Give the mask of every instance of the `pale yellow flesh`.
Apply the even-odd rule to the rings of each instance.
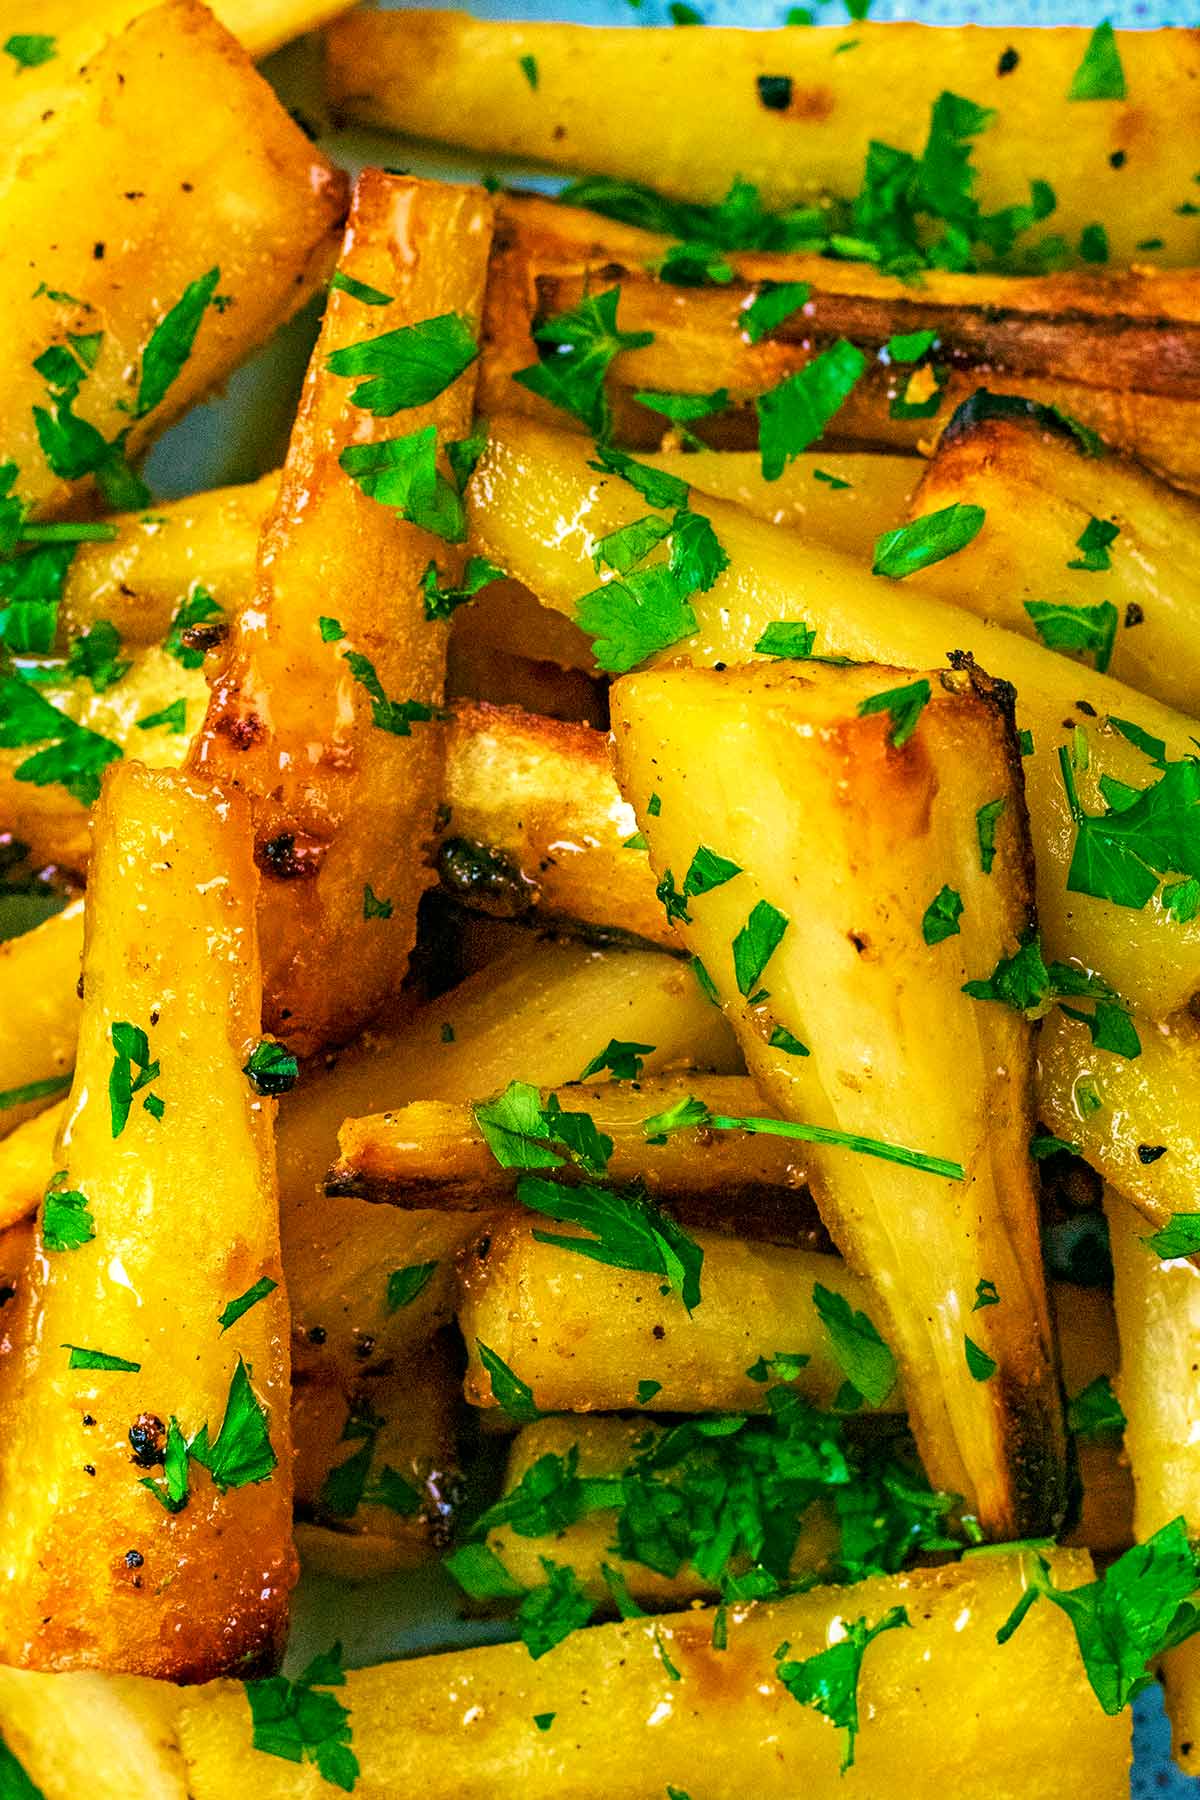
[[[327,32],[329,87],[335,105],[353,117],[405,133],[645,183],[679,197],[717,203],[738,177],[756,184],[770,208],[804,204],[825,191],[846,198],[858,193],[871,138],[919,155],[928,134],[931,105],[946,88],[996,110],[996,118],[973,145],[978,198],[986,210],[1028,201],[1031,176],[1051,178],[1058,208],[1028,241],[1061,232],[1074,247],[1084,224],[1104,222],[1114,262],[1131,260],[1140,239],[1163,237],[1154,260],[1187,264],[1196,252],[1191,220],[1178,217],[1182,181],[1176,146],[1200,127],[1194,90],[1200,52],[1188,31],[1118,32],[1128,98],[1120,103],[1081,105],[1066,99],[1090,36],[1082,29],[949,29],[865,22],[804,29],[675,31],[487,21],[448,11],[352,14]],[[790,106],[772,111],[759,100],[756,77],[786,74],[793,82]],[[536,59],[539,80],[533,90],[520,68],[522,55]],[[1126,167],[1113,169],[1109,156],[1125,149]],[[1020,59],[1010,71],[1001,59],[1011,47]]]
[[[19,140],[19,149],[0,169],[0,222],[5,242],[23,246],[0,278],[0,334],[6,346],[0,414],[6,456],[18,464],[17,492],[39,511],[61,510],[85,498],[91,484],[54,475],[39,445],[33,409],[45,405],[45,384],[32,362],[67,333],[105,333],[94,367],[81,387],[75,411],[110,439],[129,426],[128,453],[135,457],[166,424],[225,378],[240,361],[303,303],[326,274],[343,205],[345,183],[287,115],[238,44],[196,0],[173,0],[147,11],[99,50],[84,81]],[[206,308],[190,354],[163,400],[141,419],[131,419],[137,368],[154,328],[187,287],[216,265],[228,306]],[[43,285],[80,303],[52,300]]]
[[[272,1660],[284,1636],[292,1580],[287,1311],[280,1261],[270,1101],[258,1099],[242,1071],[259,1034],[260,989],[246,815],[238,800],[129,764],[112,775],[99,812],[84,961],[86,992],[72,1102],[57,1159],[67,1188],[84,1194],[94,1222],[93,1241],[70,1251],[39,1250],[17,1320],[0,1403],[6,1453],[0,1473],[0,1656],[13,1665],[199,1678]],[[140,1413],[177,1419],[186,1435],[219,1429],[239,1355],[251,1368],[278,1465],[267,1480],[220,1493],[205,1472],[193,1469],[190,1505],[173,1516],[139,1485],[128,1433]],[[145,1028],[161,1071],[151,1090],[166,1108],[156,1120],[136,1096],[125,1127],[113,1137],[108,1092],[115,1020]],[[263,1276],[278,1286],[223,1334],[217,1315]],[[132,1373],[69,1368],[71,1344],[140,1364]]]
[[[788,664],[725,673],[680,669],[628,677],[613,688],[614,734],[621,787],[636,803],[656,874],[672,871],[677,889],[699,844],[731,860],[742,873],[690,901],[680,936],[708,970],[772,1114],[947,1158],[965,1170],[965,1184],[842,1149],[809,1146],[812,1188],[827,1225],[854,1270],[871,1284],[878,1326],[901,1360],[920,1452],[934,1484],[965,1496],[988,1530],[1002,1538],[1050,1528],[1063,1501],[1055,1470],[1062,1448],[1030,1162],[1032,1035],[1018,1014],[960,991],[1014,951],[1029,917],[1022,821],[1003,722],[968,688],[947,692],[936,673],[915,734],[900,750],[888,746],[889,715],[859,716],[858,707],[904,680],[895,670]],[[760,902],[782,914],[788,926],[748,999],[735,984],[731,944]],[[922,915],[945,884],[962,897],[961,932],[931,946],[923,940]],[[992,873],[981,872],[976,811],[998,797],[1006,802]],[[981,1381],[968,1366],[967,1337],[999,1367]],[[812,1050],[801,1057],[767,1042],[779,1027]],[[978,1282],[994,1282],[1001,1304],[975,1311]]]
[[[36,928],[0,945],[0,1011],[5,1021],[0,1043],[0,1090],[11,1091],[37,1081],[69,1076],[74,1063],[80,1013],[77,989],[83,944],[84,908],[80,899]],[[48,1107],[51,1099],[8,1106],[0,1115],[0,1130],[8,1131]]]
[[[104,1800],[188,1800],[186,1769],[178,1743],[177,1722],[181,1689],[143,1678],[83,1673],[52,1675],[0,1667],[0,1735],[46,1800],[69,1800],[82,1793]]]
[[[853,560],[776,530],[721,502],[704,506],[732,563],[709,592],[692,596],[699,633],[662,653],[665,663],[685,658],[702,665],[751,661],[765,626],[775,620],[806,620],[817,632],[816,650],[915,670],[936,667],[951,649],[970,651],[986,671],[1017,686],[1017,724],[1032,731],[1035,751],[1023,764],[1038,873],[1038,912],[1048,955],[1098,968],[1124,997],[1152,1016],[1165,1016],[1187,1001],[1200,984],[1200,920],[1181,926],[1154,899],[1140,912],[1065,890],[1074,837],[1056,753],[1081,728],[1090,740],[1090,768],[1079,777],[1080,798],[1089,812],[1102,810],[1096,783],[1102,772],[1140,787],[1154,774],[1145,757],[1103,723],[1111,713],[1165,740],[1169,757],[1188,755],[1200,724],[1114,681],[976,618],[964,609],[918,595],[909,584],[872,577]],[[573,617],[578,600],[598,584],[590,556],[596,538],[646,513],[645,502],[625,482],[589,471],[589,447],[576,438],[522,421],[494,421],[491,444],[471,486],[472,548],[490,556],[537,593],[543,604]]]
[[[955,1567],[823,1590],[756,1608],[730,1608],[726,1651],[712,1649],[712,1613],[686,1612],[577,1632],[537,1664],[520,1643],[392,1664],[351,1674],[337,1694],[352,1714],[360,1800],[392,1800],[397,1793],[420,1793],[423,1800],[486,1800],[517,1785],[530,1800],[644,1800],[671,1785],[709,1800],[740,1800],[751,1791],[767,1800],[793,1800],[798,1791],[891,1798],[953,1794],[960,1800],[1050,1800],[1060,1794],[1063,1763],[1095,1800],[1118,1800],[1127,1788],[1129,1717],[1104,1718],[1086,1681],[1069,1623],[1056,1609],[1038,1605],[1007,1648],[998,1651],[994,1635],[1024,1590],[1020,1558],[990,1555]],[[181,1729],[192,1800],[222,1800],[250,1773],[261,1800],[313,1800],[323,1790],[311,1769],[252,1753],[249,1707],[240,1685],[213,1685],[185,1700]],[[880,1619],[892,1605],[905,1605],[913,1625],[881,1635],[865,1654],[859,1685],[860,1729],[854,1769],[838,1779],[842,1737],[814,1709],[800,1705],[775,1681],[773,1653],[784,1640],[800,1660],[827,1646],[838,1619]],[[1057,1582],[1068,1587],[1091,1578],[1087,1554],[1059,1551],[1050,1558]],[[537,1732],[532,1715],[554,1712],[549,1731]]]

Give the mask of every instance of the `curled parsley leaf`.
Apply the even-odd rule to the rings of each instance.
[[[390,331],[335,351],[325,359],[329,373],[348,378],[364,377],[350,394],[351,404],[378,417],[390,417],[400,410],[428,404],[454,382],[478,356],[478,346],[469,321],[457,313],[447,313]]]
[[[578,307],[545,320],[532,331],[535,341],[546,349],[542,361],[514,373],[513,380],[581,420],[596,439],[607,440],[611,430],[611,412],[604,382],[612,361],[624,351],[641,348],[653,343],[653,333],[646,331],[626,332],[616,323],[621,290],[616,286],[601,293],[583,297]]]
[[[865,1651],[876,1638],[889,1630],[912,1625],[905,1608],[901,1606],[891,1608],[875,1625],[868,1625],[865,1616],[846,1623],[844,1637],[806,1659],[796,1660],[785,1657],[777,1662],[776,1676],[798,1702],[814,1708],[847,1734],[840,1767],[843,1774],[855,1763],[855,1740],[859,1729],[858,1686]]]

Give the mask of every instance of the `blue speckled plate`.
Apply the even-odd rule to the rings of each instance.
[[[311,309],[229,382],[225,395],[191,414],[162,439],[150,458],[146,476],[159,497],[175,496],[223,482],[249,479],[281,459],[292,407],[316,324]],[[432,1570],[353,1590],[321,1578],[307,1577],[299,1590],[290,1662],[299,1668],[335,1638],[342,1638],[349,1662],[360,1664],[484,1637],[489,1628],[463,1627],[456,1617],[449,1583]],[[1169,0],[1011,0],[874,0],[872,19],[915,19],[937,24],[1093,25],[1106,17],[1125,28],[1190,23]],[[1138,1703],[1135,1728],[1136,1764],[1131,1787],[1135,1800],[1197,1794],[1200,1782],[1181,1776],[1170,1761],[1168,1731],[1157,1688]],[[666,20],[666,0],[646,0],[633,12],[628,0],[510,0],[508,5],[452,0],[480,16],[570,19],[590,24],[658,24]],[[309,46],[300,44],[274,58],[266,69],[289,102],[311,112],[313,65]],[[786,7],[768,0],[700,0],[708,23],[763,27],[781,23]],[[357,132],[333,136],[325,142],[334,158],[348,167],[397,160],[394,140]],[[481,165],[406,151],[402,160],[417,172],[453,178],[477,174]],[[834,24],[844,15],[842,0],[815,0],[821,20]]]

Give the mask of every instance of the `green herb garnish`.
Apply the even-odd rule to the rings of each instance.
[[[352,378],[364,377],[350,395],[351,404],[377,417],[390,417],[401,410],[428,404],[453,383],[478,356],[478,346],[469,321],[458,313],[447,313],[384,333],[335,351],[326,358],[326,368],[336,376]]]

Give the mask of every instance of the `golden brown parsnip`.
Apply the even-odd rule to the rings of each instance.
[[[128,513],[107,521],[118,531],[116,541],[80,544],[68,570],[58,614],[62,645],[103,619],[118,627],[125,648],[156,643],[167,635],[183,600],[202,588],[227,617],[206,620],[206,638],[214,641],[252,596],[258,539],[279,491],[279,473],[273,470],[255,482],[211,490],[180,500],[155,504],[152,511]]]
[[[912,682],[903,672],[869,665],[840,669],[810,662],[724,672],[679,669],[627,677],[613,687],[613,724],[620,786],[636,803],[656,875],[676,893],[680,937],[709,970],[770,1114],[913,1149],[959,1166],[959,1179],[819,1144],[807,1145],[812,1192],[835,1241],[871,1291],[880,1329],[900,1360],[921,1455],[933,1485],[960,1494],[995,1537],[1053,1530],[1064,1504],[1063,1441],[1028,1142],[1032,1131],[1033,1030],[1018,1011],[962,992],[1015,952],[1033,926],[1030,851],[1010,696],[971,669],[923,678],[924,705],[904,723],[876,699]],[[733,864],[733,873],[697,893],[685,878],[701,845]],[[993,868],[982,870],[976,814],[997,799],[1004,803]],[[928,910],[949,893],[958,907],[931,940]],[[990,1283],[1000,1303],[976,1307]]]
[[[301,305],[326,274],[345,198],[345,182],[288,116],[238,43],[197,0],[172,0],[142,13],[97,52],[83,81],[20,138],[20,151],[0,174],[0,226],[6,243],[22,245],[0,281],[0,334],[7,348],[0,390],[0,435],[19,472],[15,490],[39,512],[62,510],[91,488],[72,453],[56,454],[61,472],[52,469],[39,441],[35,409],[54,414],[46,377],[33,365],[53,345],[61,358],[69,334],[86,341],[74,414],[135,457],[157,432],[215,385]],[[223,306],[206,305],[190,352],[162,398],[140,393],[142,360],[153,331],[188,288],[215,268]],[[109,503],[133,505],[109,482]]]
[[[0,1113],[0,1130],[7,1131],[37,1114],[66,1092],[74,1063],[80,1013],[78,991],[84,927],[84,904],[81,898],[32,930],[0,943],[0,1013],[5,1023],[0,1039],[0,1098],[19,1092],[31,1083],[46,1084],[44,1093],[27,1102],[9,1102]]]
[[[1120,1433],[1092,1436],[1076,1434],[1074,1442],[1082,1488],[1081,1513],[1064,1541],[1097,1552],[1123,1552],[1133,1541],[1134,1490],[1128,1459]],[[1064,1392],[1072,1401],[1100,1377],[1114,1381],[1120,1365],[1117,1325],[1111,1295],[1107,1290],[1058,1280],[1050,1285],[1050,1296]]]
[[[54,1172],[57,1138],[68,1114],[69,1101],[65,1097],[21,1122],[0,1143],[0,1231],[33,1215]]]
[[[360,1382],[349,1397],[323,1381],[301,1382],[293,1388],[293,1425],[297,1449],[295,1480],[298,1549],[305,1567],[357,1583],[434,1560],[449,1544],[462,1494],[456,1444],[456,1352],[449,1344],[434,1338],[389,1373]]]
[[[57,1249],[47,1224],[3,1376],[0,1523],[4,1544],[0,1659],[15,1666],[60,1670],[93,1668],[194,1682],[224,1670],[271,1667],[282,1647],[292,1580],[287,1308],[280,1284],[223,1332],[220,1313],[261,1278],[281,1283],[270,1101],[258,1098],[242,1070],[258,1038],[260,993],[247,813],[239,798],[130,763],[111,773],[99,811],[84,960],[85,999],[71,1108],[61,1150],[62,1188],[83,1195],[93,1234],[78,1247]],[[227,1416],[236,1377],[243,1382],[243,1408],[270,1436],[252,1471],[233,1469],[225,1490],[193,1460],[187,1507],[170,1513],[139,1482],[164,1479],[158,1458],[172,1417],[189,1441],[207,1424],[212,1446]],[[147,1033],[151,1070],[122,1119],[122,1081],[141,1078],[136,1039],[128,1056],[112,1034],[119,1023]],[[117,1359],[131,1367],[91,1367],[79,1352]]]
[[[570,1566],[592,1603],[610,1613],[613,1609],[612,1593],[602,1573],[605,1565],[617,1568],[635,1602],[647,1607],[682,1606],[699,1599],[717,1599],[719,1590],[687,1562],[671,1577],[636,1560],[621,1557],[614,1542],[616,1509],[612,1506],[591,1511],[557,1532],[531,1538],[502,1523],[488,1532],[486,1542],[514,1579],[530,1590],[543,1584],[545,1578],[540,1559],[543,1555]],[[505,1473],[504,1493],[515,1487],[534,1462],[545,1455],[577,1456],[577,1472],[582,1478],[618,1476],[629,1466],[636,1448],[653,1445],[666,1428],[649,1419],[601,1415],[544,1418],[521,1428],[512,1441]],[[818,1502],[805,1510],[791,1567],[798,1577],[828,1574],[839,1544],[839,1533],[832,1509]]]
[[[661,1277],[618,1269],[534,1238],[533,1231],[563,1229],[526,1214],[494,1220],[464,1261],[458,1320],[470,1353],[465,1389],[469,1402],[488,1410],[497,1406],[490,1379],[477,1353],[482,1341],[530,1387],[541,1411],[601,1412],[635,1408],[639,1382],[656,1380],[661,1386],[644,1408],[647,1412],[765,1411],[765,1387],[746,1373],[760,1358],[786,1352],[810,1357],[795,1386],[812,1404],[830,1407],[845,1378],[811,1299],[815,1282],[845,1296],[856,1311],[871,1307],[870,1291],[836,1257],[764,1243],[752,1243],[705,1231],[688,1231],[703,1250],[702,1301],[688,1316],[676,1292],[664,1292]],[[904,1401],[897,1385],[883,1402],[885,1410],[902,1410]]]
[[[66,1800],[85,1792],[98,1800],[129,1800],[134,1793],[142,1800],[187,1800],[186,1770],[178,1744],[177,1727],[180,1692],[170,1685],[141,1678],[80,1672],[62,1675],[0,1668],[0,1733],[44,1800]]]
[[[1114,1271],[1114,1299],[1121,1360],[1117,1392],[1126,1417],[1125,1443],[1133,1476],[1135,1537],[1139,1542],[1173,1519],[1183,1516],[1191,1534],[1200,1529],[1200,1449],[1194,1427],[1197,1405],[1197,1342],[1200,1337],[1200,1271],[1188,1258],[1160,1259],[1146,1242],[1145,1220],[1111,1187],[1105,1196]],[[1200,1658],[1194,1641],[1180,1646],[1165,1658],[1164,1675],[1176,1757],[1188,1774],[1200,1773]]]
[[[1076,727],[1087,733],[1091,762],[1077,780],[1082,804],[1091,813],[1104,810],[1097,781],[1105,774],[1140,788],[1154,775],[1146,756],[1105,724],[1110,715],[1133,723],[1165,743],[1170,759],[1190,755],[1200,723],[955,606],[912,592],[907,583],[873,577],[851,559],[771,528],[720,501],[703,504],[731,563],[709,591],[689,598],[700,627],[694,636],[665,650],[663,661],[749,662],[768,623],[804,619],[816,632],[815,650],[912,669],[933,668],[954,648],[972,653],[983,668],[1016,686],[1018,723],[1033,734],[1033,752],[1023,763],[1038,870],[1038,910],[1048,955],[1098,969],[1127,1000],[1151,1016],[1166,1016],[1200,990],[1200,918],[1184,925],[1168,915],[1156,897],[1140,912],[1065,889],[1074,835],[1057,755],[1059,745],[1074,746]],[[574,618],[576,603],[597,584],[590,553],[597,538],[645,514],[645,502],[627,483],[589,470],[590,449],[576,437],[518,421],[493,421],[490,445],[471,485],[472,548],[489,555],[552,607]]]
[[[858,193],[871,138],[919,155],[928,135],[931,105],[946,88],[996,112],[972,146],[979,201],[988,210],[1028,201],[1031,175],[1052,179],[1058,207],[1032,239],[1060,232],[1074,245],[1083,226],[1103,220],[1116,261],[1145,256],[1185,264],[1194,259],[1195,239],[1178,217],[1179,175],[1169,145],[1174,133],[1200,130],[1194,86],[1200,57],[1193,35],[1185,31],[1117,32],[1128,96],[1122,102],[1082,105],[1067,100],[1090,35],[1079,29],[935,29],[915,24],[854,23],[852,54],[836,54],[848,42],[845,23],[817,29],[656,31],[478,19],[456,12],[353,13],[327,31],[328,85],[335,105],[354,118],[426,138],[541,160],[569,170],[621,177],[691,201],[720,202],[736,178],[756,183],[768,208],[809,203],[825,192],[846,199]],[[536,59],[539,80],[532,91],[519,66],[523,53]],[[758,83],[770,75],[789,78],[768,100]],[[1165,240],[1154,254],[1138,248],[1152,234]],[[886,96],[886,105],[864,105],[864,96]]]
[[[1086,1025],[1056,1010],[1045,1020],[1039,1040],[1038,1113],[1051,1133],[1079,1147],[1079,1154],[1143,1214],[1150,1228],[1163,1228],[1174,1213],[1196,1211],[1200,1183],[1200,1122],[1197,1117],[1197,1095],[1200,1091],[1200,1022],[1185,1011],[1160,1024],[1138,1017],[1135,1023],[1142,1049],[1135,1059],[1096,1049]]]
[[[987,515],[980,533],[961,553],[914,576],[914,586],[966,607],[987,619],[1028,636],[1040,636],[1026,603],[1061,602],[1070,607],[1108,608],[1111,657],[1092,652],[1084,659],[1108,667],[1119,680],[1185,711],[1200,712],[1200,501],[1169,487],[1122,455],[1087,456],[1074,434],[1045,416],[977,416],[969,402],[945,431],[910,504],[913,517],[957,504],[980,505]],[[1114,529],[1113,542],[1088,558],[1079,540],[1098,523]]]
[[[644,1800],[671,1785],[708,1800],[793,1800],[797,1792],[870,1796],[885,1800],[953,1793],[957,1800],[1058,1800],[1065,1760],[1093,1800],[1122,1800],[1128,1784],[1129,1718],[1102,1715],[1084,1674],[1069,1622],[1055,1607],[1036,1606],[1010,1644],[998,1650],[994,1635],[1024,1591],[1022,1560],[989,1554],[954,1565],[728,1610],[728,1649],[712,1649],[712,1613],[692,1611],[578,1631],[536,1664],[522,1643],[496,1646],[353,1671],[336,1694],[350,1711],[359,1800],[391,1800],[397,1793],[420,1793],[423,1800],[485,1800],[518,1785],[528,1800]],[[221,1800],[250,1774],[260,1800],[306,1800],[319,1791],[313,1769],[251,1751],[251,1718],[243,1686],[229,1682],[186,1697],[180,1729],[193,1800]],[[789,1695],[776,1679],[774,1653],[786,1640],[791,1659],[803,1659],[827,1647],[840,1621],[862,1617],[873,1624],[899,1604],[912,1623],[881,1635],[865,1652],[858,1688],[861,1723],[852,1771],[838,1778],[844,1735]],[[1057,1585],[1071,1587],[1092,1578],[1087,1553],[1054,1551],[1048,1556]],[[531,1718],[544,1710],[556,1715],[547,1732],[537,1732]]]
[[[1200,289],[1194,270],[1007,276],[928,272],[917,288],[866,263],[838,262],[812,255],[745,252],[731,256],[734,281],[695,289],[660,281],[651,272],[667,254],[671,240],[531,195],[504,201],[485,318],[486,349],[480,376],[480,407],[487,415],[511,409],[579,431],[580,421],[511,378],[537,359],[533,330],[546,318],[575,309],[587,292],[619,286],[619,326],[649,339],[615,357],[610,378],[618,442],[654,448],[666,426],[662,415],[636,401],[636,392],[729,393],[729,405],[697,429],[725,449],[757,442],[757,419],[751,400],[802,368],[832,343],[848,339],[865,353],[866,367],[828,428],[834,442],[912,450],[930,446],[959,404],[981,387],[1053,405],[1187,487],[1200,484],[1200,461],[1189,439],[1200,413]],[[811,291],[807,303],[759,342],[752,344],[743,328],[743,311],[767,281],[800,281]],[[909,368],[883,354],[893,335],[934,329],[942,349],[942,378]],[[938,396],[935,412],[914,417],[893,403],[925,401]]]
[[[802,1145],[743,1133],[672,1133],[659,1143],[649,1142],[643,1122],[693,1095],[717,1114],[745,1116],[760,1105],[759,1091],[748,1077],[681,1075],[542,1090],[543,1106],[552,1100],[566,1112],[586,1113],[613,1144],[606,1172],[614,1182],[639,1181],[654,1196],[687,1200],[684,1216],[696,1220],[695,1201],[738,1203],[738,1189],[748,1214],[772,1192],[777,1203],[802,1211],[806,1161]],[[352,1194],[405,1207],[429,1205],[472,1212],[511,1201],[519,1170],[500,1166],[482,1134],[470,1103],[425,1100],[370,1117],[346,1119],[339,1133],[339,1158],[330,1171],[327,1192]]]
[[[412,180],[372,170],[359,179],[339,268],[344,275],[393,296],[389,305],[367,306],[351,292],[332,291],[289,446],[280,494],[262,542],[256,603],[238,618],[228,666],[219,677],[193,763],[205,776],[236,784],[251,797],[261,892],[267,1024],[304,1053],[350,1037],[400,985],[415,936],[417,902],[429,879],[420,847],[432,834],[443,781],[443,741],[436,715],[444,696],[447,623],[426,618],[421,576],[431,561],[454,576],[459,558],[445,543],[368,494],[338,465],[341,452],[436,427],[442,444],[468,435],[475,381],[470,368],[419,407],[389,408],[378,418],[353,396],[376,384],[332,372],[328,361],[339,351],[453,312],[476,334],[492,229],[492,200],[481,191]],[[402,709],[407,701],[425,710],[410,719]]]

